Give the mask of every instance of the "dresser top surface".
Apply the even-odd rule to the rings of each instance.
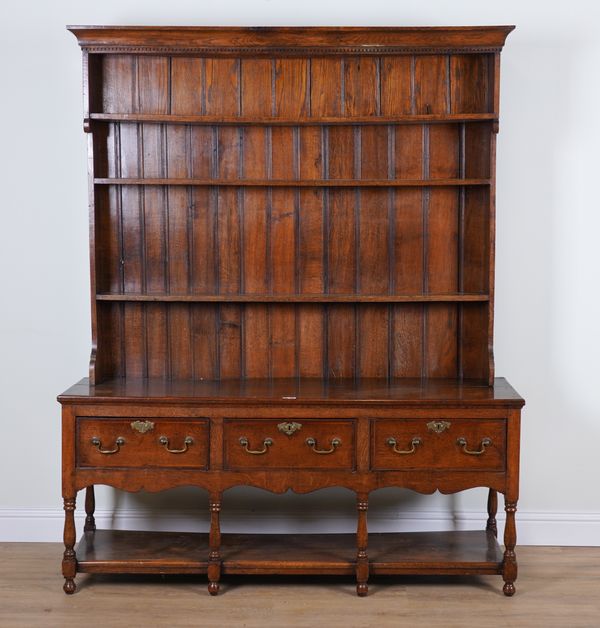
[[[204,380],[200,381],[120,378],[112,379],[95,386],[90,386],[88,378],[83,378],[57,398],[62,403],[129,402],[149,401],[171,403],[204,403],[285,404],[296,405],[321,403],[343,405],[366,404],[378,404],[408,406],[461,406],[465,405],[486,406],[522,407],[525,402],[504,378],[496,378],[493,387],[482,382],[445,379],[414,379],[410,378],[391,380],[372,378],[356,380],[348,379],[333,380],[328,382],[317,378]]]

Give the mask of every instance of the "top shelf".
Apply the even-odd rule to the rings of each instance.
[[[310,118],[306,117],[293,119],[278,117],[252,117],[234,116],[228,117],[204,115],[147,114],[133,113],[90,113],[90,120],[109,122],[136,122],[205,125],[240,126],[320,126],[339,125],[343,126],[358,125],[384,125],[457,123],[497,121],[499,117],[494,113],[429,114],[391,116],[329,117]]]

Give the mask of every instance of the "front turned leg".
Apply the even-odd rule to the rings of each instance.
[[[516,581],[518,568],[515,551],[516,539],[516,531],[515,516],[517,508],[517,501],[510,501],[505,498],[505,505],[506,519],[504,535],[504,540],[505,548],[503,562],[503,577],[504,583],[503,591],[506,596],[512,596],[515,592],[514,582]]]
[[[368,540],[367,520],[368,500],[368,494],[357,494],[357,510],[358,514],[357,533],[357,548],[356,571],[357,584],[356,587],[357,595],[363,597],[368,595],[368,587],[369,567],[367,550]]]
[[[85,518],[84,532],[94,532],[96,529],[94,514],[95,510],[95,499],[94,486],[92,485],[86,488],[85,502],[86,520]]]
[[[488,518],[486,528],[487,531],[491,531],[497,538],[497,524],[496,520],[497,508],[497,491],[493,489],[489,489],[487,505]]]
[[[63,589],[66,594],[73,594],[77,588],[74,579],[76,574],[77,568],[76,554],[74,548],[76,539],[76,535],[74,513],[76,505],[76,499],[74,495],[73,497],[66,497],[62,500],[65,513],[64,534],[63,536],[65,548],[63,556],[62,567],[62,572],[65,579]]]
[[[221,494],[211,494],[209,500],[210,516],[211,520],[210,524],[209,541],[208,578],[209,580],[208,589],[209,595],[217,595],[219,588],[219,583],[221,571],[221,562],[220,549],[221,541],[220,522]]]

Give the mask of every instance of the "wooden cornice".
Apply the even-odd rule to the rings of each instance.
[[[508,34],[515,26],[427,27],[201,27],[103,26],[67,26],[68,30],[76,36],[81,47],[91,53],[182,54],[235,56],[255,55],[358,55],[497,52],[501,50]]]

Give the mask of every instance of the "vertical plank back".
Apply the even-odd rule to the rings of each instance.
[[[183,379],[206,378],[306,377],[335,378],[455,377],[490,378],[493,280],[493,187],[365,185],[366,182],[494,178],[494,121],[450,118],[497,113],[497,62],[494,53],[449,53],[294,55],[97,54],[91,67],[91,112],[116,117],[94,126],[95,177],[215,180],[213,185],[113,185],[95,190],[96,289],[99,294],[123,295],[123,303],[95,302],[102,359],[101,377],[122,376]],[[294,181],[355,180],[356,186],[294,186]],[[235,186],[235,182],[289,180],[290,186]],[[464,294],[482,295],[479,302],[463,303]],[[423,116],[409,124],[401,121],[408,116]],[[155,297],[152,302],[136,299],[140,294]],[[301,302],[306,296],[321,302]]]

